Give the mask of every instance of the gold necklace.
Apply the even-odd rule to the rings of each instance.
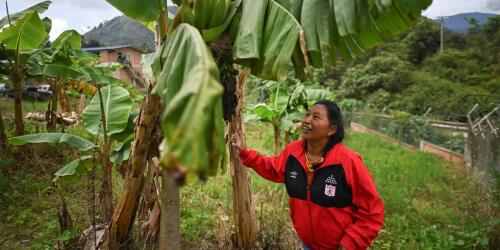
[[[316,164],[323,162],[323,157],[321,157],[321,158],[314,161],[310,161],[307,155],[307,152],[305,152],[306,164],[308,168],[309,173],[314,171],[313,166]]]

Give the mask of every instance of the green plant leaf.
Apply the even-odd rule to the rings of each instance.
[[[106,123],[107,136],[122,132],[127,126],[128,121],[132,104],[132,101],[128,91],[120,86],[113,85],[109,85],[102,88],[101,89],[104,111],[104,115]],[[101,115],[100,98],[97,93],[92,99],[89,105],[85,109],[82,114],[85,127],[91,134],[97,135],[101,126]]]
[[[28,74],[32,75],[33,76],[41,76],[49,78],[63,79],[70,80],[75,80],[79,79],[82,75],[82,73],[78,71],[68,67],[55,64],[47,64],[43,65],[37,64],[32,64],[32,65],[28,70]]]
[[[18,12],[10,14],[10,16],[8,17],[6,16],[0,19],[0,29],[9,24],[9,18],[10,20],[12,24],[16,22],[16,21],[24,16],[29,13],[35,12],[42,13],[47,10],[49,6],[51,3],[51,1],[43,1],[28,8]]]
[[[83,156],[80,158],[72,161],[57,171],[54,175],[58,177],[69,176],[73,175],[77,172],[79,167],[81,166],[87,161],[94,158],[92,157],[94,156],[88,155],[87,156]]]
[[[155,21],[159,18],[161,11],[165,11],[166,9],[165,5],[165,1],[159,0],[105,0],[126,15],[131,18],[142,22]]]
[[[38,133],[36,134],[32,134],[15,137],[9,138],[9,143],[13,145],[22,145],[30,143],[46,143],[54,145],[61,143],[65,143],[72,148],[77,149],[82,151],[86,151],[97,146],[93,143],[80,137],[74,135],[63,133]]]
[[[262,104],[258,104],[252,109],[255,114],[256,114],[261,121],[267,122],[271,122],[275,116],[275,112],[267,105],[265,104],[260,103]]]
[[[73,30],[66,30],[58,36],[54,42],[51,45],[52,48],[57,48],[63,46],[67,43],[73,49],[81,49],[81,36],[77,31]]]
[[[272,110],[276,113],[276,116],[281,116],[286,109],[288,105],[289,95],[286,83],[278,83],[275,90],[273,92],[270,97],[271,106]]]
[[[233,51],[233,56],[237,62],[252,67],[252,73],[264,79],[284,81],[287,77],[290,61],[298,39],[300,31],[300,25],[294,17],[284,8],[273,0],[269,0],[266,12],[265,1],[244,1],[243,6],[243,14],[240,23],[240,29],[236,38],[235,45]]]
[[[165,138],[161,161],[164,167],[180,165],[196,173],[200,176],[214,175],[219,167],[224,167],[224,159],[226,152],[224,134],[224,124],[222,116],[222,97],[223,89],[219,81],[219,72],[210,52],[198,30],[190,25],[181,23],[167,38],[161,49],[159,56],[152,66],[158,83],[152,92],[162,97],[165,104],[164,114],[161,122]]]
[[[38,48],[46,41],[48,35],[45,29],[45,24],[41,21],[37,12],[29,12],[22,17],[17,20],[13,25],[3,29],[0,33],[0,43],[3,43],[6,49],[15,50],[17,49],[22,50],[28,50]]]
[[[123,142],[118,145],[118,146],[113,152],[110,157],[111,161],[116,164],[120,164],[124,161],[129,159],[130,154],[132,145],[132,143],[134,140],[134,136],[133,133],[130,137]]]

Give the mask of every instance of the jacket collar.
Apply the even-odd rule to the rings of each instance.
[[[341,164],[340,154],[341,150],[345,147],[340,143],[337,143],[333,148],[328,151],[323,162],[318,169],[332,165],[336,165]],[[305,170],[307,170],[305,155],[305,146],[304,148],[305,141],[303,140],[299,140],[294,147],[292,147],[290,154],[296,158],[300,163]]]

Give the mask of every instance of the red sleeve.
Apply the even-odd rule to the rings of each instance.
[[[384,205],[376,189],[371,175],[363,163],[359,155],[353,155],[351,162],[351,166],[348,172],[348,183],[350,181],[352,191],[353,203],[355,207],[355,211],[353,213],[354,223],[350,225],[346,228],[345,233],[340,244],[349,250],[360,249],[367,249],[371,244],[372,240],[376,238],[384,223]]]
[[[244,165],[253,169],[261,176],[266,179],[274,182],[283,183],[284,181],[285,164],[288,157],[288,147],[278,156],[267,157],[260,154],[253,150],[243,149],[239,155],[241,160]]]

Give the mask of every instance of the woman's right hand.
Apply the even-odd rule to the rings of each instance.
[[[231,142],[232,146],[236,148],[238,152],[241,152],[245,146],[242,140],[238,134],[233,134],[231,137]]]

